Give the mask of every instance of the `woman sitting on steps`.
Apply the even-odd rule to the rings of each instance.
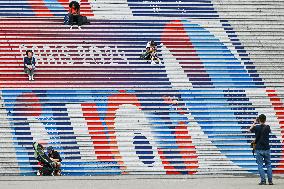
[[[24,57],[24,72],[28,74],[29,80],[29,81],[34,80],[35,64],[36,62],[34,56],[33,58],[33,54],[32,50],[27,50],[26,53],[26,57]]]

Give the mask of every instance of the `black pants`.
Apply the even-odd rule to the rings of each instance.
[[[53,162],[44,154],[43,156],[39,156],[38,155],[37,160],[41,163],[42,167],[40,170],[41,174],[44,176],[51,176],[53,173],[55,169],[50,165],[50,162]],[[46,162],[47,161],[49,162]]]
[[[81,26],[82,24],[82,16],[78,15],[74,15],[70,14],[69,17],[70,15],[69,21],[71,26],[73,26],[73,23],[76,22],[78,26]]]

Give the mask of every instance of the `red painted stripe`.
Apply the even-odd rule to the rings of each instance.
[[[187,170],[188,174],[193,174],[197,172],[196,169],[199,167],[197,158],[198,156],[196,152],[196,148],[193,144],[192,142],[192,138],[187,128],[186,122],[182,121],[178,122],[178,126],[175,127],[175,132],[174,132],[177,145],[178,149],[180,149],[179,154],[181,154],[181,160],[182,158],[185,165],[186,163],[186,170],[181,170],[186,172]],[[176,110],[180,115],[184,115],[185,112],[178,101],[175,100],[170,97],[165,96],[164,98],[164,102],[168,104],[170,104],[177,107]],[[164,154],[163,153],[162,149],[160,149],[160,153]],[[175,173],[179,171],[177,169]],[[171,171],[169,174],[173,174]],[[180,171],[179,174],[181,174]]]
[[[112,137],[108,137],[106,134],[105,128],[102,123],[102,121],[99,116],[99,114],[97,110],[97,105],[93,103],[83,103],[82,105],[81,103],[83,115],[87,123],[88,128],[94,147],[95,153],[98,159],[102,161],[114,160],[118,160],[119,165],[120,164],[124,164],[123,163],[120,156],[119,158],[119,152],[117,146],[114,144],[118,143],[114,141],[111,141],[116,139]]]
[[[81,0],[81,3],[84,3],[84,9],[83,10],[84,14],[82,15],[89,16],[94,16],[93,9],[92,11],[91,5],[89,1],[90,0]]]
[[[282,112],[284,109],[284,105],[281,100],[281,98],[279,98],[277,93],[276,90],[266,90],[268,96],[276,113],[276,116],[279,122],[280,127],[283,141],[282,140],[282,145],[284,145],[284,121],[280,121],[284,119],[284,117],[281,115],[284,115],[284,113]],[[279,165],[275,168],[284,169],[284,151],[283,146],[282,148],[281,155],[281,159],[279,162],[279,164],[283,164],[283,165]],[[284,170],[276,170],[272,172],[279,174],[283,174],[284,172]]]
[[[47,6],[45,6],[45,2],[42,0],[37,0],[36,2],[33,0],[29,0],[27,1],[28,3],[32,8],[35,13],[36,16],[53,16],[53,15],[50,10],[49,10]]]
[[[192,78],[195,77],[208,77],[207,81],[210,81],[202,62],[201,61],[190,39],[190,38],[184,28],[184,26],[181,21],[177,20],[176,21],[172,21],[165,25],[165,27],[162,33],[161,40],[161,41],[169,50],[179,63],[183,69],[186,74]],[[201,72],[203,72],[197,75],[191,73],[195,73],[196,71]],[[195,69],[196,66],[200,66],[198,70]]]
[[[41,105],[39,97],[34,93],[24,93],[18,96],[16,101],[17,103],[14,110],[15,112],[15,114],[17,114],[20,116],[29,116],[38,117],[41,115],[42,111],[42,105]]]
[[[113,135],[114,136],[110,137],[112,142],[111,142],[113,146],[113,151],[117,154],[119,154],[119,152],[117,140],[115,133],[115,128],[114,123],[115,125],[116,112],[119,108],[120,105],[129,104],[136,105],[134,106],[140,107],[140,104],[138,99],[135,95],[131,94],[122,93],[118,94],[115,94],[108,97],[107,112],[104,120],[109,134]],[[121,156],[117,156],[116,159],[120,164],[123,164],[123,161]]]

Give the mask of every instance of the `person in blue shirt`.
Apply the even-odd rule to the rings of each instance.
[[[29,74],[28,75],[29,81],[34,80],[34,76],[35,68],[36,68],[35,66],[36,62],[34,57],[33,56],[33,51],[29,50],[27,50],[26,53],[26,57],[24,57],[24,69],[25,73]]]
[[[258,166],[258,170],[260,175],[261,181],[258,185],[265,185],[266,183],[265,173],[263,167],[264,162],[267,169],[267,173],[268,181],[269,185],[273,185],[272,178],[271,155],[270,157],[269,135],[271,132],[270,126],[265,124],[266,120],[266,116],[262,113],[250,128],[249,131],[253,133],[255,133],[255,141],[256,145],[255,149],[256,155],[256,161]]]

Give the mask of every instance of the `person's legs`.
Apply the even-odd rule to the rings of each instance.
[[[28,76],[29,81],[31,79],[29,74],[29,70],[26,66],[24,69],[24,71]]]
[[[26,73],[28,74],[29,80],[32,80],[31,74],[31,70],[27,68]]]
[[[77,15],[77,23],[79,27],[82,25],[83,20],[81,15]]]
[[[256,161],[258,166],[258,170],[260,175],[261,181],[261,183],[265,183],[266,182],[264,169],[263,168],[263,159],[262,152],[264,151],[260,150],[256,150]]]
[[[156,58],[159,64],[161,64],[161,61],[159,57],[157,55]]]
[[[58,176],[62,175],[61,174],[61,164],[62,163],[58,162],[57,163],[56,173],[54,173]]]
[[[155,64],[155,60],[154,62],[155,57],[153,53],[151,53],[151,64]]]
[[[74,21],[74,16],[75,15],[71,14],[69,16],[69,24],[71,25],[70,29],[72,29]]]
[[[34,67],[31,71],[30,69],[31,80],[34,80],[34,70],[35,72]]]
[[[69,17],[69,23],[72,27],[73,26],[74,20],[74,15],[70,14]]]
[[[78,26],[78,15],[74,15],[74,21]]]
[[[272,172],[271,161],[270,150],[266,150],[263,155],[265,164],[267,169],[267,173],[268,181],[269,183],[273,183],[272,180]]]
[[[161,63],[161,61],[157,55],[156,51],[155,53],[154,51],[151,55],[152,59],[152,63],[156,63],[155,62],[156,59],[160,65]]]
[[[147,51],[145,54],[145,60],[151,60],[151,53]]]

